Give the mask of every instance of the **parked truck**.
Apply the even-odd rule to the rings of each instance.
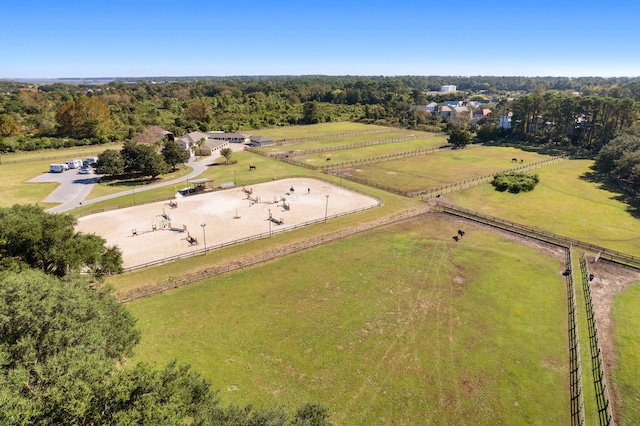
[[[68,169],[67,165],[65,164],[50,164],[50,172],[55,173],[61,173]]]

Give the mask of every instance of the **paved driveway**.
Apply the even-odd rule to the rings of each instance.
[[[60,173],[46,173],[36,177],[28,181],[41,183],[48,182],[61,183],[56,189],[43,200],[44,202],[59,203],[66,203],[75,202],[77,206],[90,192],[93,186],[98,180],[101,175],[89,174],[79,174],[77,169],[71,169]]]

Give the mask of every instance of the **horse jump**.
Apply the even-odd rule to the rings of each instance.
[[[249,165],[249,171],[254,170],[256,170],[256,166],[252,165]]]

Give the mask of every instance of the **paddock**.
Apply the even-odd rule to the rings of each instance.
[[[333,216],[376,206],[379,201],[371,197],[342,188],[320,180],[308,178],[294,178],[267,182],[260,184],[183,197],[176,194],[177,207],[171,208],[168,202],[159,202],[103,212],[79,218],[77,231],[99,235],[106,239],[108,245],[117,245],[123,252],[124,267],[128,268],[176,256],[203,250],[205,244],[210,247],[273,232]],[[197,244],[190,243],[189,237],[197,239]]]

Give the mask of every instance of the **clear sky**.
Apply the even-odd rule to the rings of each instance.
[[[0,78],[60,78],[105,77],[274,75],[392,75],[599,76],[640,76],[640,0],[510,0],[368,0],[299,0],[295,1],[215,0],[0,0]]]

